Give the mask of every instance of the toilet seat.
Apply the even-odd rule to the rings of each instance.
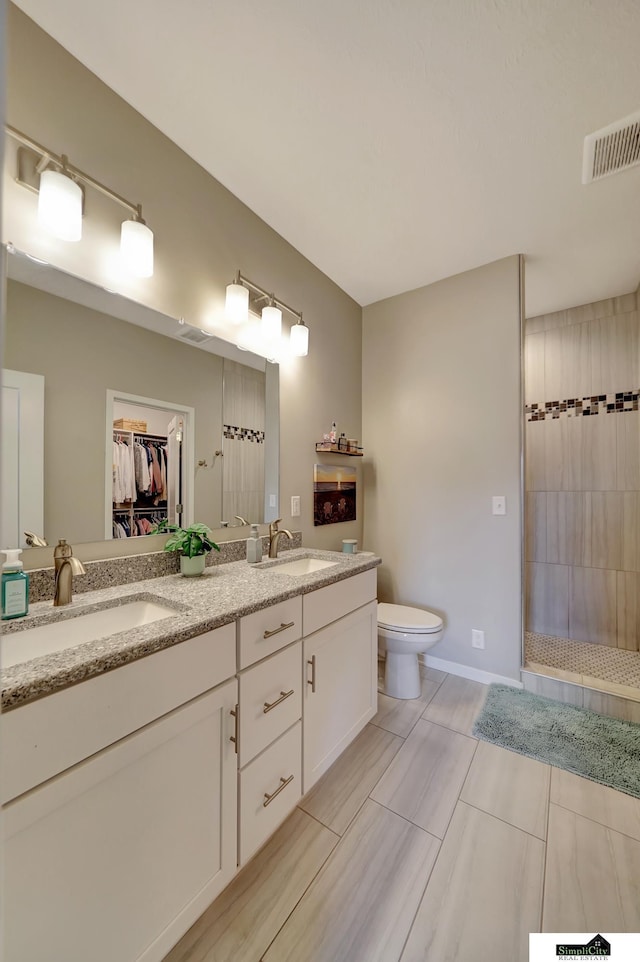
[[[441,631],[444,623],[441,618],[429,611],[408,606],[383,603],[379,603],[377,613],[377,624],[381,628],[406,634],[429,634]]]

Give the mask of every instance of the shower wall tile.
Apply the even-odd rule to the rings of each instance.
[[[639,601],[640,575],[636,572],[626,572],[618,571],[617,576],[617,647],[623,649],[634,651],[640,650],[640,610]]]
[[[553,635],[568,636],[569,598],[569,567],[565,566],[540,563],[528,563],[526,567],[526,630]]]
[[[582,435],[580,440],[581,464],[581,489],[587,491],[615,491],[617,487],[616,454],[616,419],[628,415],[600,415],[593,417],[574,419],[582,425]]]
[[[640,572],[640,492],[623,492],[623,558],[622,567],[624,571]]]
[[[583,564],[584,538],[585,496],[582,492],[548,492],[546,498],[546,559],[548,563],[564,565],[578,565]]]
[[[634,491],[640,489],[640,411],[631,411],[615,417],[616,424],[617,474],[617,489],[623,491]]]
[[[525,464],[526,478],[525,485],[527,491],[542,491],[546,489],[545,466],[545,430],[548,422],[528,422],[525,427]]]
[[[630,313],[604,318],[591,324],[591,364],[592,380],[591,393],[599,395],[618,391],[626,391],[637,388],[640,379],[639,354],[639,313],[635,311]]]
[[[532,403],[541,401],[547,398],[547,393],[545,387],[545,332],[525,336],[524,345],[525,379],[525,403]]]
[[[557,401],[569,398],[584,397],[592,394],[591,379],[591,360],[590,356],[591,346],[589,324],[577,324],[569,327],[561,327],[545,333],[544,355],[545,401]]]
[[[547,494],[543,492],[528,492],[525,496],[525,537],[526,561],[535,562],[545,562],[547,558]]]
[[[569,590],[569,638],[589,642],[597,639],[599,643],[615,647],[617,643],[616,628],[616,571],[580,567],[570,567]]]
[[[635,291],[626,294],[563,310],[526,319],[525,326],[526,333],[535,333],[573,324],[584,323],[606,317],[627,313],[636,310],[638,306],[637,295]]]
[[[544,447],[544,489],[548,491],[579,491],[584,489],[585,464],[590,468],[590,455],[585,446],[586,423],[590,420],[581,417],[546,420],[533,423],[543,427]],[[538,470],[534,464],[533,471]]]
[[[623,492],[607,492],[593,491],[584,494],[584,543],[582,564],[587,567],[614,569],[622,569],[623,547]]]

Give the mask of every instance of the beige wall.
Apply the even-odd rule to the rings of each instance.
[[[640,318],[634,293],[526,320],[525,377],[527,458],[526,497],[526,627],[531,631],[638,651],[640,632],[640,421],[637,398],[640,382]],[[623,410],[609,411],[607,406],[616,404],[616,394],[635,393],[636,402],[617,399]]]
[[[313,527],[312,498],[314,443],[335,419],[348,436],[361,438],[361,308],[227,190],[14,7],[8,6],[7,122],[58,152],[66,152],[74,164],[129,198],[141,202],[156,239],[156,269],[153,279],[127,283],[113,278],[108,267],[118,239],[120,211],[92,191],[87,194],[83,241],[75,245],[45,239],[35,228],[35,196],[15,185],[14,146],[9,139],[3,186],[5,211],[3,239],[64,269],[111,288],[115,287],[145,304],[199,326],[222,310],[225,288],[237,269],[302,312],[311,332],[310,357],[282,365],[280,378],[281,420],[280,491],[283,523],[302,531],[304,543],[335,549],[344,537],[361,538],[361,521],[318,528]],[[290,518],[290,496],[302,496],[302,518]],[[80,552],[81,557],[100,557],[106,552],[100,547]],[[202,123],[216,124],[203,104]],[[251,161],[259,163],[259,151]]]
[[[367,458],[364,533],[365,546],[382,554],[379,599],[428,608],[445,618],[446,634],[432,656],[517,680],[521,663],[520,357],[521,341],[519,257],[514,256],[367,307],[363,316],[363,436]],[[491,496],[506,495],[508,512],[504,518],[491,516]],[[485,651],[471,648],[471,628],[483,629],[487,635]]]

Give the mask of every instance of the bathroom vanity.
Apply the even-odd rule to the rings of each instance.
[[[266,840],[375,713],[377,696],[376,568],[381,559],[365,552],[354,556],[298,549],[256,567],[240,562],[208,568],[202,579],[166,577],[79,596],[68,611],[53,613],[47,604],[33,605],[33,613],[6,636],[12,643],[41,644],[32,628],[67,622],[70,630],[89,617],[144,601],[169,611],[149,623],[21,661],[3,672],[2,796],[5,870],[5,949],[7,962],[42,959],[86,962],[89,945],[92,962],[158,962]],[[310,558],[327,564],[303,574],[284,573],[294,560],[310,568]],[[100,615],[91,635],[102,632]]]

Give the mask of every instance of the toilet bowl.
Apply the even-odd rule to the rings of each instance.
[[[410,699],[419,697],[421,693],[418,654],[426,652],[441,640],[444,632],[442,619],[429,611],[412,607],[385,603],[379,603],[377,611],[378,635],[378,646],[379,654],[386,653],[384,694],[400,699]]]

